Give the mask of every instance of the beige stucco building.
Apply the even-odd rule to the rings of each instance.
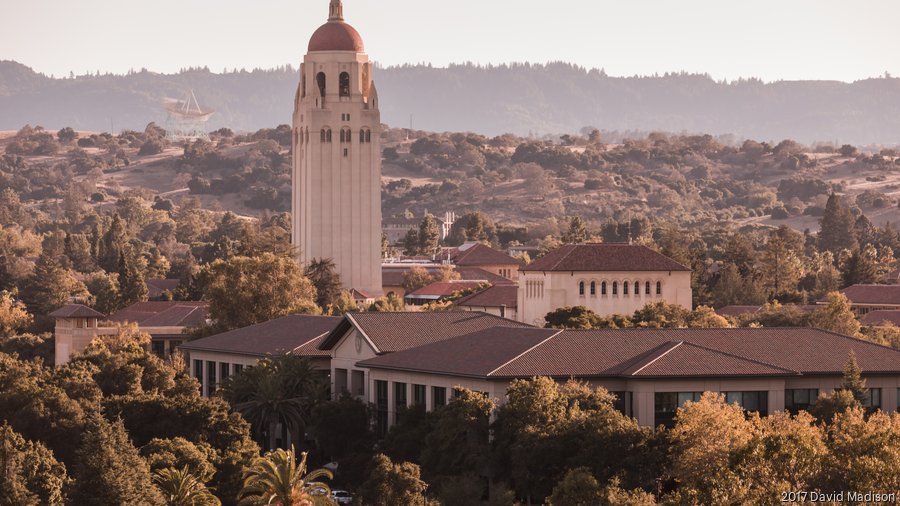
[[[630,315],[649,303],[663,301],[692,309],[691,272],[689,268],[644,246],[625,244],[579,244],[562,246],[520,269],[517,310],[519,321],[543,327],[546,314],[565,306],[584,306],[601,315],[619,314]]]
[[[341,0],[330,0],[328,21],[311,36],[307,53],[301,66],[293,116],[292,239],[303,263],[320,258],[333,258],[345,289],[355,288],[368,293],[381,293],[381,150],[380,141],[381,125],[376,88],[372,78],[373,70],[359,33],[344,21]]]

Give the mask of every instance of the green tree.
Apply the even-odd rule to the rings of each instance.
[[[117,212],[113,217],[108,230],[103,235],[100,243],[97,261],[99,266],[107,272],[114,272],[118,271],[120,259],[123,252],[128,243],[128,237],[125,224]]]
[[[403,241],[404,251],[405,255],[413,256],[420,253],[420,245],[419,241],[418,232],[416,229],[410,229],[404,237]]]
[[[0,291],[0,338],[7,338],[29,326],[33,320],[32,315],[28,313],[27,309],[24,303],[14,298],[13,294],[7,291]]]
[[[340,474],[343,479],[352,483],[361,483],[365,468],[372,456],[372,450],[375,440],[371,422],[372,414],[368,405],[349,395],[342,395],[338,400],[320,403],[314,409],[311,417],[312,423],[309,430],[317,442],[323,456],[340,463]]]
[[[432,214],[426,214],[420,224],[417,236],[418,244],[418,251],[423,254],[430,256],[438,252],[440,245],[440,234],[437,221]]]
[[[820,221],[820,231],[818,235],[819,250],[828,251],[837,257],[843,249],[852,250],[857,246],[857,241],[854,228],[855,220],[849,208],[842,197],[832,193],[827,200],[825,211]]]
[[[427,485],[421,478],[419,466],[410,462],[394,463],[385,455],[381,454],[375,456],[371,462],[367,480],[363,484],[358,493],[358,502],[367,506],[387,506],[428,504],[424,495]]]
[[[837,414],[828,428],[827,442],[830,452],[828,459],[828,479],[823,488],[830,490],[851,490],[861,492],[878,492],[884,494],[896,492],[900,483],[900,454],[897,450],[900,439],[900,415],[878,412],[867,417],[862,409],[856,408]]]
[[[860,325],[851,308],[850,303],[846,296],[839,292],[831,292],[825,296],[825,305],[818,308],[811,313],[809,317],[809,325],[821,329],[855,337],[859,335]]]
[[[317,296],[316,303],[323,311],[327,310],[329,306],[333,304],[341,293],[341,280],[334,262],[332,259],[312,259],[305,269],[304,274],[315,287]]]
[[[382,312],[400,312],[405,311],[405,303],[403,298],[393,293],[390,293],[386,296],[377,298],[373,304],[368,309],[369,311]]]
[[[320,479],[332,479],[332,472],[323,468],[307,473],[307,453],[302,453],[298,463],[293,447],[289,450],[278,449],[255,459],[250,467],[245,473],[244,487],[240,494],[240,505],[255,506],[273,505],[284,506],[306,505],[315,506],[333,505],[330,487]]]
[[[692,318],[691,311],[679,305],[662,301],[654,303],[648,303],[642,308],[634,313],[632,320],[635,326],[653,328],[684,328],[688,327]]]
[[[858,402],[862,405],[868,399],[868,390],[866,387],[866,381],[862,377],[862,371],[857,362],[855,352],[851,349],[843,371],[843,378],[841,388],[852,393],[854,398]]]
[[[587,228],[582,218],[578,216],[575,216],[570,219],[568,231],[562,236],[562,242],[566,244],[577,244],[586,242],[589,236]]]
[[[484,214],[476,211],[462,215],[454,222],[446,239],[444,244],[458,246],[468,241],[485,242],[490,242],[496,239],[497,230],[495,225],[491,219]]]
[[[862,248],[854,249],[842,266],[843,286],[848,286],[856,284],[873,284],[879,280],[879,262],[877,249],[870,244]]]
[[[45,317],[51,312],[66,304],[71,298],[79,296],[84,297],[89,293],[83,283],[77,279],[73,273],[61,265],[58,260],[42,254],[36,263],[33,273],[26,281],[22,291],[22,297],[32,313],[38,316],[38,324],[45,329],[51,322]]]
[[[571,307],[563,307],[549,313],[545,317],[545,328],[589,329],[594,328],[600,328],[603,320],[598,314],[584,306],[573,306]]]
[[[203,482],[189,472],[187,468],[178,469],[172,468],[165,468],[154,473],[153,479],[163,495],[165,502],[168,506],[220,506],[221,502]]]
[[[773,297],[777,297],[782,294],[796,292],[798,283],[803,274],[803,268],[799,253],[802,247],[802,236],[783,225],[782,227],[770,233],[762,255],[760,272],[765,290]]]
[[[434,282],[434,278],[424,267],[414,266],[403,274],[403,287],[406,293],[411,293]]]
[[[334,301],[328,307],[327,314],[333,316],[341,316],[348,313],[359,312],[361,309],[349,291],[342,290]]]
[[[86,286],[94,300],[93,309],[105,314],[109,315],[123,307],[119,290],[118,273],[108,274],[104,272],[96,272],[87,281]]]
[[[97,413],[89,419],[78,453],[78,462],[75,475],[76,480],[72,493],[74,504],[111,504],[162,505],[166,503],[159,491],[153,484],[149,467],[132,444],[121,420],[108,422]]]
[[[810,408],[810,413],[818,420],[826,424],[830,424],[837,415],[852,409],[860,409],[861,406],[854,396],[852,391],[839,389],[827,394],[822,393],[816,401]]]
[[[226,400],[251,423],[258,438],[269,449],[275,449],[276,438],[280,437],[285,446],[301,442],[312,409],[325,398],[324,378],[312,366],[308,359],[292,355],[280,355],[262,360],[255,366],[239,375],[230,376],[220,387],[221,395]],[[283,429],[280,434],[276,429],[279,423]],[[263,438],[268,433],[268,439]]]
[[[0,478],[0,504],[21,506],[44,505],[60,506],[66,503],[65,491],[70,481],[64,465],[56,460],[51,452],[43,444],[27,441],[14,431],[7,423],[0,424]]]
[[[319,308],[315,305],[316,291],[312,283],[304,276],[298,264],[291,258],[276,256],[270,253],[265,253],[258,257],[233,257],[227,260],[215,260],[201,275],[204,299],[209,301],[209,310],[215,331],[224,331],[248,326],[295,313],[319,314]]]
[[[124,307],[138,302],[142,302],[147,300],[148,289],[144,277],[143,270],[135,255],[130,248],[122,251],[119,261],[118,270],[118,277],[120,296],[120,302]]]
[[[652,506],[657,504],[653,495],[640,489],[627,491],[620,488],[618,479],[614,479],[605,487],[601,487],[600,483],[594,478],[589,469],[583,467],[569,470],[555,488],[545,504],[549,506]]]
[[[157,472],[167,469],[184,470],[197,479],[201,483],[205,483],[212,479],[216,471],[213,461],[217,458],[215,449],[205,442],[194,443],[182,437],[176,437],[169,439],[155,438],[139,449],[141,454],[147,460],[152,472]]]

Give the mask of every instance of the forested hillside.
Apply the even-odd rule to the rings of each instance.
[[[433,131],[469,131],[489,135],[511,132],[518,135],[575,133],[590,125],[605,132],[654,131],[725,134],[770,141],[790,138],[809,143],[819,141],[892,146],[900,142],[900,79],[887,77],[847,83],[830,81],[764,82],[755,79],[719,83],[704,75],[676,73],[649,77],[610,77],[601,70],[589,70],[562,62],[545,65],[518,64],[489,67],[458,65],[442,68],[419,65],[379,69],[375,76],[383,109],[383,122],[395,127],[408,127],[411,115],[414,128]],[[138,129],[152,121],[163,124],[165,117],[160,101],[165,97],[182,97],[193,88],[203,104],[218,111],[209,124],[212,130],[224,126],[243,132],[289,122],[298,72],[289,66],[277,69],[213,73],[206,69],[191,69],[170,76],[141,70],[124,76],[100,75],[53,78],[38,74],[20,63],[0,61],[0,130],[14,130],[27,123],[56,129],[68,126],[81,130]]]

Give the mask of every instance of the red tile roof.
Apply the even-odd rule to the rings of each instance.
[[[260,356],[288,353],[304,356],[330,356],[329,352],[318,350],[317,346],[326,335],[340,323],[341,317],[335,317],[304,315],[290,315],[266,322],[202,338],[182,344],[180,348],[188,350],[198,350],[247,355]]]
[[[539,258],[521,269],[525,271],[644,271],[691,271],[687,267],[662,254],[640,245],[622,244],[608,244],[591,243],[587,244],[565,245]]]
[[[502,284],[504,285],[495,285],[488,288],[462,298],[455,302],[457,306],[470,307],[499,307],[504,306],[514,309],[517,307],[517,297],[518,285]]]
[[[521,261],[508,255],[507,253],[496,250],[486,245],[479,243],[470,244],[468,243],[457,248],[451,255],[451,259],[455,265],[460,266],[510,265],[517,266],[523,265]]]
[[[441,266],[432,264],[424,265],[411,265],[395,264],[391,265],[382,265],[382,286],[403,286],[403,276],[414,267],[421,267],[431,274],[437,273],[441,270]]]
[[[716,313],[722,316],[729,316],[736,317],[748,314],[752,314],[760,312],[762,309],[762,305],[728,305],[716,310]]]
[[[343,336],[354,327],[358,328],[372,344],[378,354],[390,353],[452,338],[495,327],[534,328],[529,325],[480,312],[458,311],[443,312],[369,312],[348,314],[320,345],[320,349],[329,350],[338,343]]]
[[[109,316],[108,320],[121,323],[135,323],[143,327],[187,327],[201,325],[208,319],[208,303],[193,301],[148,301],[133,304]]]
[[[152,299],[154,298],[161,297],[166,292],[173,292],[180,284],[180,279],[147,279],[146,283],[148,290],[148,297]]]
[[[865,374],[900,374],[900,351],[842,335],[811,328],[732,328],[728,329],[617,329],[560,331],[537,345],[528,340],[515,341],[514,337],[527,335],[518,329],[509,329],[482,331],[462,339],[450,339],[442,344],[438,358],[448,361],[446,366],[437,367],[435,372],[461,374],[472,373],[449,358],[459,354],[479,357],[480,370],[491,369],[491,374],[478,377],[513,378],[548,376],[560,378],[623,377],[647,378],[654,377],[724,377],[810,375],[841,375],[850,351],[854,351]],[[422,350],[408,350],[360,362],[361,367],[423,370]],[[516,359],[507,358],[518,349]]]
[[[494,285],[499,284],[515,284],[515,282],[507,278],[498,275],[477,267],[461,267],[457,266],[455,270],[460,276],[461,280],[477,280],[486,281]]]
[[[900,310],[877,310],[875,311],[871,311],[864,315],[860,319],[860,324],[867,326],[883,326],[888,323],[896,326],[900,326]]]
[[[479,288],[484,283],[481,281],[470,281],[456,280],[454,281],[444,281],[432,283],[426,286],[407,294],[406,297],[413,298],[417,298],[450,297],[455,293],[460,291]]]
[[[846,288],[841,292],[854,304],[883,305],[895,305],[900,306],[900,285],[869,285],[857,284]]]
[[[59,318],[94,318],[105,319],[107,316],[81,304],[68,304],[63,306],[55,311],[51,312],[48,316]]]
[[[323,51],[345,51],[364,52],[364,47],[362,39],[359,33],[350,25],[342,21],[329,21],[317,29],[312,36],[309,42],[308,49],[309,52]]]

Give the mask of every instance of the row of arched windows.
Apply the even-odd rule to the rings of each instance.
[[[332,133],[331,129],[325,128],[323,128],[320,133],[320,141],[323,143],[328,143],[332,142]]]
[[[351,97],[350,80],[350,74],[347,72],[341,72],[339,76],[339,95],[342,97]],[[319,89],[320,96],[325,98],[327,78],[324,72],[319,72],[316,76],[316,83]],[[306,77],[304,73],[302,77],[302,96],[306,97]]]
[[[595,281],[590,281],[588,286],[585,281],[579,281],[578,287],[580,296],[586,296],[586,287],[589,287],[589,293],[592,297],[598,295],[598,287],[600,296],[606,296],[610,294],[614,296],[618,296],[621,288],[621,295],[628,296],[632,293],[637,297],[641,296],[641,282],[635,281],[632,283],[624,280],[621,284],[617,281],[608,282],[603,280],[599,284]],[[655,293],[658,297],[662,295],[662,284],[659,280],[654,285],[649,281],[645,281],[643,287],[644,295],[648,296],[652,295],[655,288]]]
[[[353,139],[352,131],[348,128],[342,128],[340,132],[340,143],[351,143]],[[371,130],[367,129],[359,129],[359,143],[371,143]],[[320,141],[323,143],[328,143],[332,142],[332,132],[330,128],[323,128],[320,133]],[[306,142],[308,142],[308,129],[306,135]],[[300,136],[302,141],[303,134],[301,132]]]

